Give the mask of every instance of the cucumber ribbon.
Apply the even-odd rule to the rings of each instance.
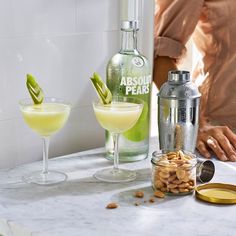
[[[106,85],[102,80],[100,76],[96,73],[95,74],[94,72],[93,77],[90,78],[97,93],[103,104],[107,104],[111,103],[112,99],[112,95],[110,91]]]
[[[29,74],[27,74],[27,78],[26,85],[30,94],[31,97],[34,102],[34,104],[41,104],[43,102],[44,96],[43,90],[41,88],[38,84],[33,76]]]

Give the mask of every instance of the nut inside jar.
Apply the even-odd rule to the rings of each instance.
[[[154,151],[152,161],[153,166],[152,171],[152,183],[154,190],[160,190],[165,193],[176,195],[181,194],[187,194],[191,193],[194,189],[196,182],[196,156],[191,153],[179,150],[171,152],[163,153],[158,153]]]

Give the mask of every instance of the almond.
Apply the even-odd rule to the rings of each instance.
[[[164,198],[165,196],[165,195],[162,191],[158,191],[158,190],[154,192],[154,196],[158,198]]]
[[[136,191],[134,195],[135,197],[139,198],[143,198],[144,196],[144,192],[140,191]]]
[[[176,172],[177,178],[180,180],[184,179],[186,173],[185,172],[183,169],[178,169]]]
[[[118,204],[114,202],[110,203],[105,207],[108,209],[114,209],[118,207]]]

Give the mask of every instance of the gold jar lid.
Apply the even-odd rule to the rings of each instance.
[[[217,204],[236,204],[236,185],[220,183],[208,183],[210,184],[205,184],[197,186],[195,189],[195,194],[196,198],[197,198],[204,201]]]

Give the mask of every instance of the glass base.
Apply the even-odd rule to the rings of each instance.
[[[55,171],[50,171],[46,174],[43,174],[42,171],[36,171],[38,172],[29,173],[31,174],[22,177],[22,180],[27,183],[35,184],[40,185],[52,185],[56,184],[61,183],[67,180],[67,175],[61,172]]]
[[[128,182],[132,181],[136,179],[136,172],[134,171],[124,169],[120,169],[108,168],[96,172],[94,175],[95,178],[104,182],[117,183]]]

